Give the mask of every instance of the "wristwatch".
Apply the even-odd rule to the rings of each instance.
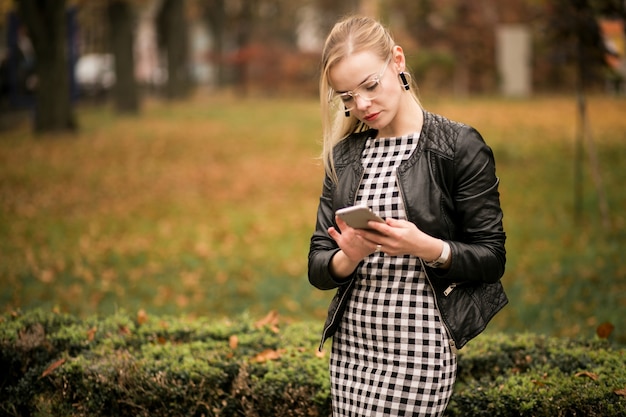
[[[425,262],[426,265],[432,268],[439,268],[446,264],[448,261],[450,257],[451,251],[450,246],[447,242],[443,241],[443,248],[441,254],[438,259],[435,260],[430,262]]]

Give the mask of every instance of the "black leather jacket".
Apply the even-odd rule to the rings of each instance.
[[[448,242],[451,247],[452,260],[449,270],[428,268],[422,261],[429,282],[435,294],[438,308],[452,339],[453,348],[460,348],[484,330],[490,320],[508,301],[500,281],[505,269],[505,237],[493,153],[476,130],[468,126],[425,111],[424,122],[417,148],[411,156],[398,167],[397,178],[408,219],[424,232]],[[316,287],[325,290],[338,288],[330,305],[320,347],[334,334],[340,323],[357,275],[356,271],[347,279],[337,280],[329,272],[329,261],[339,249],[335,241],[328,235],[327,230],[334,222],[334,214],[337,209],[353,205],[363,173],[361,155],[366,139],[377,134],[374,129],[354,134],[337,144],[333,152],[338,184],[326,176],[318,210],[316,229],[311,239],[308,263],[309,282]]]

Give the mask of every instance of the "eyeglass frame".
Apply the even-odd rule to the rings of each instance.
[[[360,84],[353,90],[346,91],[340,93],[331,88],[329,92],[329,102],[331,102],[334,98],[339,97],[341,101],[344,106],[344,111],[350,111],[356,107],[356,97],[359,96],[366,100],[370,101],[375,99],[379,96],[377,95],[373,97],[365,97],[360,93],[356,92],[366,84],[376,80],[377,86],[383,87],[382,86],[381,78],[382,79],[393,56],[390,56],[387,60],[384,66],[380,72],[376,74],[364,81]],[[352,106],[346,106],[346,102],[344,101],[343,97],[350,97],[353,101]]]

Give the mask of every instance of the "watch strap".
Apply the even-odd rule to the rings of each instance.
[[[432,268],[439,268],[446,264],[450,257],[451,250],[450,246],[447,242],[443,241],[443,246],[442,251],[438,259],[435,260],[430,262],[425,262],[426,265]]]

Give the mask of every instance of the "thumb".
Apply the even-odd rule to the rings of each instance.
[[[328,231],[329,236],[335,240],[340,236],[340,233],[333,227],[329,227],[327,231]]]

